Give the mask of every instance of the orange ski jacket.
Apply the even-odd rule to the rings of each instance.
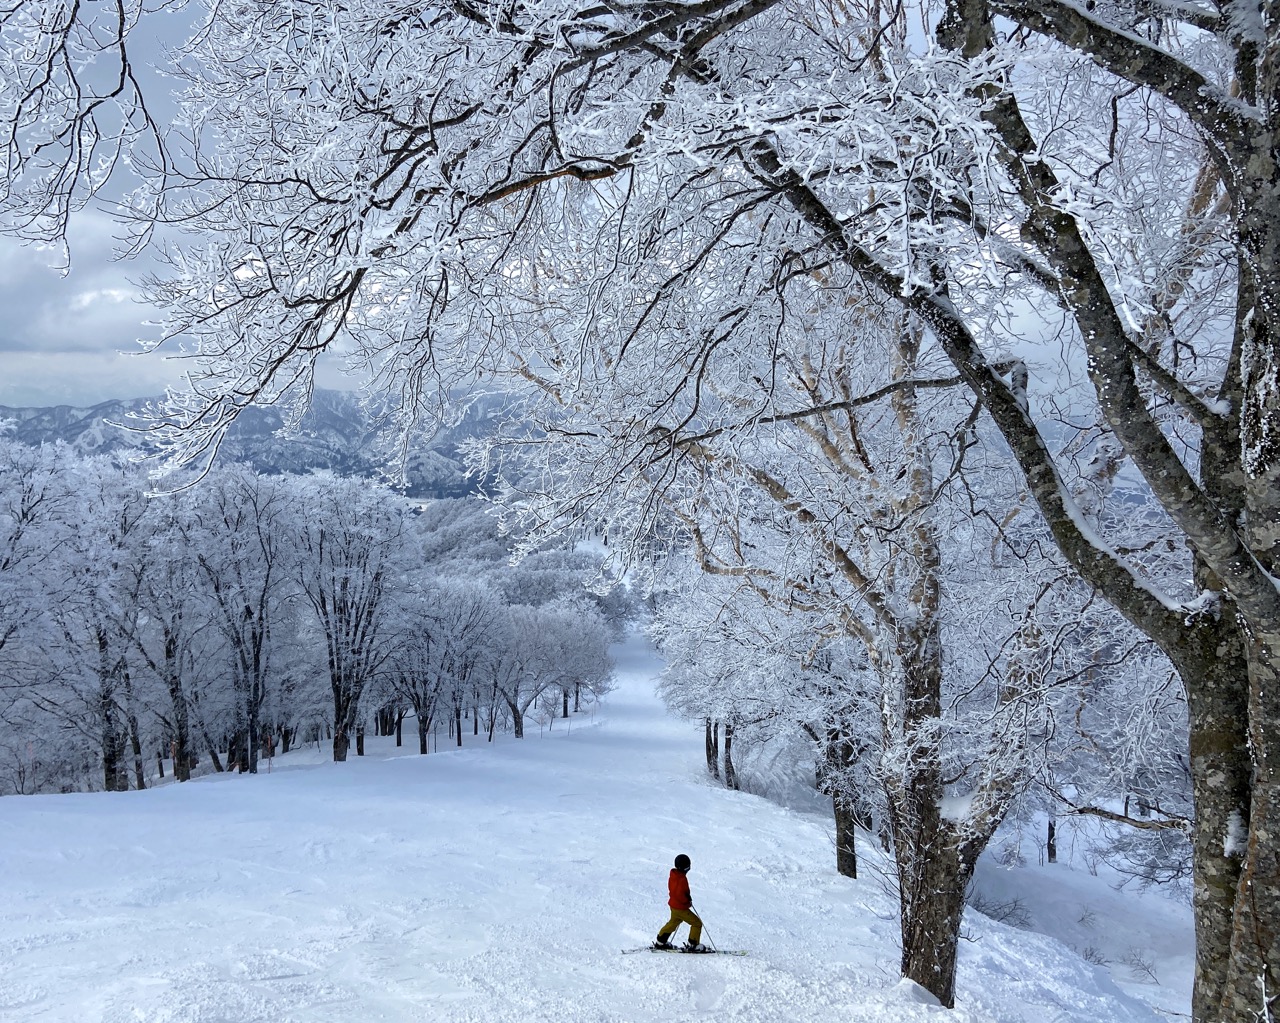
[[[668,904],[670,908],[680,910],[688,910],[693,906],[688,882],[684,872],[673,868],[670,872],[668,881],[669,897]]]

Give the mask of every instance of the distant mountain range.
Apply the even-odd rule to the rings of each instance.
[[[244,462],[265,474],[304,473],[323,468],[342,475],[383,477],[391,460],[384,442],[352,393],[318,389],[297,431],[284,433],[281,412],[272,408],[250,408],[240,415],[222,446],[218,460],[223,463]],[[126,450],[146,451],[150,445],[146,434],[117,426],[153,399],[111,400],[85,409],[66,405],[38,408],[0,407],[0,422],[12,421],[14,438],[32,445],[59,441],[84,454],[108,454]],[[491,413],[499,406],[498,398],[474,403],[458,426],[443,429],[409,456],[407,471],[409,496],[450,498],[474,492],[477,482],[467,478],[458,449],[462,441],[484,435]]]

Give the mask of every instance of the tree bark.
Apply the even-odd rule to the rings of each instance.
[[[126,710],[126,721],[130,746],[133,754],[135,782],[137,790],[146,790],[145,769],[138,719],[134,706],[132,680],[127,664],[122,662],[120,670]]]
[[[835,826],[836,862],[838,874],[852,878],[857,878],[857,864],[855,840],[856,828],[869,826],[862,809],[862,794],[851,790],[849,770],[864,751],[839,727],[833,726],[827,729],[821,748],[817,781],[820,790],[830,795],[832,800]]]
[[[837,793],[832,796],[835,826],[836,866],[839,875],[857,879],[857,860],[855,840],[856,836],[856,814],[842,795]]]
[[[920,984],[948,1008],[954,1007],[956,958],[965,889],[970,875],[958,857],[952,825],[942,817],[941,804],[944,793],[935,727],[941,717],[941,650],[935,600],[929,599],[920,605],[919,619],[898,631],[894,661],[901,676],[901,696],[891,680],[884,684],[890,700],[884,712],[887,748],[903,744],[908,751],[900,773],[885,780],[891,825],[899,886],[902,975]],[[936,587],[936,573],[924,575]]]
[[[914,828],[921,840],[932,834],[934,841],[920,840],[898,844],[898,873],[901,903],[902,975],[914,981],[937,997],[944,1007],[953,1009],[959,934],[964,906],[964,894],[973,869],[957,861],[953,844],[943,840],[942,822],[924,806],[924,817],[916,821]],[[904,852],[904,845],[915,847]]]
[[[192,744],[188,701],[182,682],[178,651],[179,640],[175,631],[167,627],[164,630],[164,649],[162,670],[173,713],[173,743],[172,748],[174,777],[180,782],[190,781],[192,766]]]
[[[1243,859],[1235,894],[1230,945],[1230,962],[1222,998],[1223,1018],[1235,1020],[1275,1019],[1280,1007],[1280,735],[1280,628],[1264,630],[1255,627],[1246,648],[1249,682],[1248,701],[1249,743],[1253,770],[1247,821],[1228,821],[1227,831],[1216,836],[1235,852],[1243,840]]]
[[[113,720],[104,720],[102,728],[102,758],[104,790],[110,792],[123,792],[129,789],[128,773],[125,764],[126,739],[123,730],[119,729]]]
[[[1280,477],[1280,389],[1275,385],[1280,297],[1280,168],[1276,155],[1277,125],[1252,126],[1239,108],[1206,99],[1198,71],[1091,20],[1079,9],[996,3],[997,9],[1050,36],[1082,49],[1117,75],[1161,94],[1200,126],[1236,212],[1238,278],[1234,346],[1218,399],[1229,411],[1196,409],[1205,442],[1198,481],[1193,479],[1153,420],[1135,377],[1126,329],[1075,221],[1055,199],[1060,185],[1035,144],[1010,93],[991,105],[987,116],[1005,141],[1007,162],[1029,210],[1024,236],[1035,239],[1058,275],[1061,300],[1079,325],[1098,402],[1112,429],[1162,505],[1186,536],[1212,588],[1230,595],[1225,617],[1236,617],[1244,638],[1245,672],[1234,649],[1225,651],[1230,670],[1178,656],[1185,639],[1151,615],[1116,606],[1157,642],[1178,667],[1188,694],[1196,810],[1197,977],[1192,1009],[1198,1018],[1239,1022],[1274,1015],[1280,994],[1277,983],[1280,938],[1280,871],[1275,852],[1280,826],[1276,764],[1280,756],[1280,708],[1273,654],[1280,650],[1280,604],[1274,584]],[[975,53],[986,44],[972,32],[987,19],[978,0],[978,8],[954,23],[969,27],[964,52]],[[1243,98],[1252,102],[1257,68],[1250,57],[1237,66]],[[1236,853],[1244,855],[1228,914],[1227,900]],[[1244,773],[1240,724],[1245,722],[1251,763]],[[1089,577],[1088,565],[1064,546],[1073,564]],[[1225,765],[1225,774],[1205,770],[1208,761]],[[1234,648],[1238,640],[1227,636],[1220,645]],[[1247,793],[1247,810],[1240,807],[1240,792]]]
[[[248,705],[246,709],[247,733],[247,756],[246,761],[248,773],[257,774],[259,751],[259,740],[261,725],[261,709],[264,693],[261,679],[255,675],[247,687]]]
[[[709,717],[705,719],[705,754],[708,773],[716,779],[720,779],[719,760],[718,731],[718,724]]]
[[[725,722],[723,726],[724,739],[723,743],[724,765],[724,774],[725,786],[730,789],[736,790],[740,788],[736,769],[732,757],[732,743],[734,731],[732,724]]]
[[[104,790],[110,792],[129,791],[128,773],[125,764],[126,734],[119,720],[119,710],[115,696],[118,666],[111,658],[110,641],[106,628],[99,626],[94,630],[98,651],[98,707]]]

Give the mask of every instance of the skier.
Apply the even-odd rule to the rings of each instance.
[[[670,918],[659,931],[653,948],[670,949],[675,947],[670,940],[682,922],[690,926],[689,939],[681,950],[687,952],[703,952],[711,950],[700,944],[702,921],[692,910],[692,899],[686,875],[691,867],[691,859],[683,853],[675,856],[674,867],[670,872],[668,881]]]

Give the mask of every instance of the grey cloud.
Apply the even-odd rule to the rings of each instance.
[[[58,272],[63,253],[0,239],[0,403],[12,405],[60,403],[93,404],[103,400],[153,395],[178,379],[177,366],[158,355],[137,357],[139,338],[155,334],[145,321],[156,319],[157,310],[143,303],[131,279],[154,268],[149,262],[114,262],[115,242],[112,223],[104,213],[87,213],[78,220],[71,241],[70,272]]]

